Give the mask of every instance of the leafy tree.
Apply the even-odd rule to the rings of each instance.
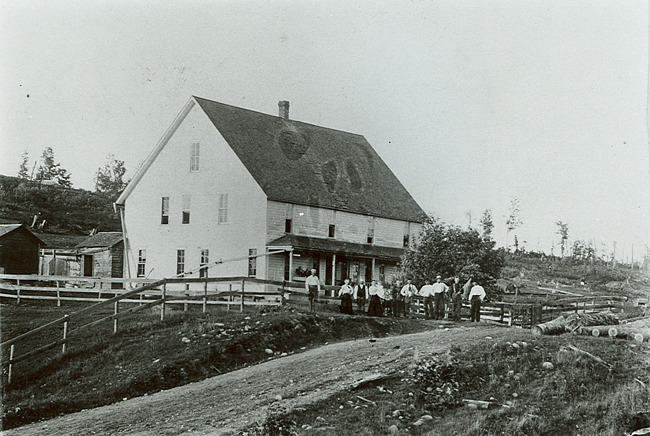
[[[45,180],[55,180],[60,185],[66,187],[71,187],[70,174],[67,170],[61,167],[60,164],[55,162],[52,147],[46,147],[43,151],[41,158],[42,162],[37,171],[36,180],[42,181]]]
[[[21,162],[18,173],[18,177],[22,179],[27,179],[29,178],[29,174],[28,165],[29,155],[27,151],[25,150],[22,155],[21,158]]]
[[[480,222],[482,230],[482,236],[485,238],[490,238],[494,227],[491,209],[486,209],[483,213],[482,218],[481,216]]]
[[[508,239],[509,233],[522,225],[523,223],[520,217],[521,212],[520,207],[520,201],[516,198],[512,198],[511,201],[508,217],[506,221],[506,250],[509,250]]]
[[[568,238],[568,224],[564,223],[561,221],[557,221],[556,224],[558,227],[557,234],[560,235],[560,239],[561,257],[564,257],[564,253]]]
[[[492,239],[483,237],[474,229],[463,229],[457,226],[448,225],[433,217],[428,217],[424,224],[420,237],[405,253],[402,259],[402,274],[413,279],[417,283],[421,285],[426,280],[433,280],[439,274],[446,278],[458,275],[462,276],[463,280],[471,276],[484,284],[490,284],[499,274],[504,264],[503,253],[494,249],[495,243]]]
[[[96,191],[105,194],[111,198],[116,199],[125,188],[128,182],[124,181],[124,176],[126,172],[124,161],[116,159],[114,155],[109,154],[105,163],[104,166],[99,168],[96,174]]]

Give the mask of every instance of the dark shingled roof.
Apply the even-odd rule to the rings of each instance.
[[[248,110],[200,98],[194,97],[200,106],[243,163],[270,200],[323,207],[369,215],[422,223],[424,212],[363,136]]]
[[[343,253],[349,256],[372,257],[394,260],[399,260],[404,252],[402,248],[383,247],[367,244],[351,243],[338,240],[309,237],[287,234],[267,244],[270,247],[291,247],[304,250],[323,252]]]
[[[44,242],[26,227],[22,224],[18,223],[19,224],[0,224],[0,238],[18,229],[22,229],[34,238],[41,244]]]
[[[76,246],[76,248],[93,247],[111,247],[122,241],[123,237],[121,232],[101,232],[87,238]]]
[[[0,224],[0,236],[3,236],[17,229],[23,225],[21,224]]]
[[[88,237],[86,236],[71,234],[47,233],[37,233],[38,237],[42,240],[46,248],[72,248],[82,241]]]

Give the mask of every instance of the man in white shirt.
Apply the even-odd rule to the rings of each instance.
[[[424,287],[423,285],[418,294],[424,298],[425,318],[430,319],[433,315],[434,311],[433,304],[433,287],[430,280],[426,280]]]
[[[470,317],[472,322],[477,321],[475,322],[480,322],[480,315],[481,303],[485,300],[486,294],[484,288],[481,286],[474,280],[473,282],[473,286],[470,291],[469,298],[471,306],[470,313]]]
[[[445,308],[445,299],[448,290],[448,286],[442,281],[442,278],[439,274],[436,278],[436,282],[433,286],[433,295],[435,314],[435,319],[440,320],[444,318]]]
[[[417,287],[415,287],[410,279],[407,279],[407,283],[404,285],[400,291],[402,298],[403,306],[403,310],[404,316],[409,316],[411,309],[411,302],[412,296],[418,292]]]
[[[315,304],[318,300],[318,296],[320,292],[320,283],[319,279],[316,275],[316,269],[311,269],[311,275],[306,279],[305,283],[305,287],[307,291],[310,305],[310,310],[313,312],[315,309]]]

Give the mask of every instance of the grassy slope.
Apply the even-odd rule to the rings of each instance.
[[[66,188],[59,186],[49,186],[18,178],[0,175],[0,222],[19,222],[27,225],[31,224],[35,214],[40,213],[41,219],[45,219],[50,227],[69,228],[78,226],[85,230],[98,228],[102,231],[120,231],[119,221],[112,208],[112,204],[114,200],[99,194],[81,189]]]
[[[411,319],[353,317],[336,314],[300,313],[293,310],[279,308],[268,311],[243,313],[223,311],[205,314],[190,311],[172,313],[162,323],[155,311],[136,315],[121,322],[120,333],[111,335],[111,323],[89,330],[82,338],[71,343],[64,359],[55,353],[16,365],[13,383],[3,390],[3,425],[9,428],[38,420],[97,406],[181,385],[259,362],[286,353],[300,352],[301,348],[353,338],[415,332],[425,328],[419,321]],[[70,307],[2,305],[2,331],[9,337],[71,311]],[[21,354],[26,350],[60,338],[61,327],[22,346],[16,353]]]
[[[305,410],[288,413],[276,411],[263,423],[241,434],[254,435],[389,435],[394,424],[397,434],[445,436],[450,435],[573,435],[594,436],[617,435],[650,425],[650,362],[648,346],[638,347],[628,342],[571,336],[558,338],[541,337],[515,349],[509,342],[486,339],[463,349],[455,348],[451,354],[455,360],[453,373],[446,373],[445,381],[458,381],[459,390],[454,399],[492,400],[507,406],[486,410],[477,410],[457,405],[441,405],[431,399],[438,397],[435,390],[428,393],[426,381],[432,377],[416,378],[415,374],[423,374],[423,363],[431,359],[424,355],[419,365],[406,368],[402,378],[381,381],[355,391],[351,391]],[[568,349],[569,343],[596,355],[612,365],[611,370],[592,359]],[[540,364],[546,361],[553,362],[554,370],[544,370]],[[415,423],[424,415],[430,415],[432,419],[420,425]]]

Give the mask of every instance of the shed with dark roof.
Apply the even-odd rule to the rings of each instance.
[[[82,276],[88,276],[114,278],[123,278],[123,257],[124,249],[123,236],[121,232],[100,232],[85,239],[76,246],[79,258],[81,262]]]
[[[2,224],[0,227],[0,273],[11,274],[37,274],[39,265],[39,247],[43,242],[26,227],[22,224]]]

